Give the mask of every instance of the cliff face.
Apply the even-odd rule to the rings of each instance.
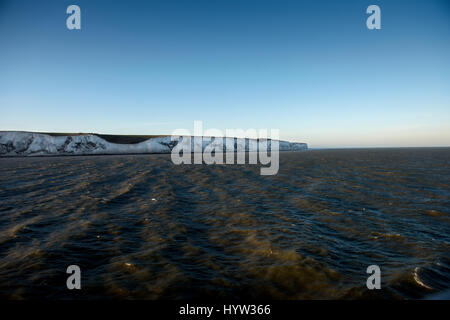
[[[170,153],[173,148],[179,142],[171,140],[171,136],[164,136],[152,138],[139,143],[129,144],[112,143],[105,140],[94,134],[78,135],[51,135],[39,133],[12,131],[0,132],[0,156],[30,156],[53,155],[84,155],[107,154],[131,154],[154,153]],[[271,147],[271,140],[242,139],[238,138],[222,138],[224,149],[227,141],[234,146],[233,151],[245,151],[252,150],[266,142],[270,151]],[[279,141],[279,145],[278,149],[281,151],[299,151],[307,149],[306,143],[293,143],[285,141]],[[204,150],[214,139],[208,140],[192,139],[191,144],[192,150]]]

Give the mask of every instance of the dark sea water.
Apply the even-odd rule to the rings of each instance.
[[[370,298],[405,299],[420,298],[450,288],[450,148],[420,149],[314,150],[280,153],[280,170],[277,176],[261,176],[257,165],[173,165],[169,155],[144,155],[7,158],[0,159],[0,298],[94,299],[101,298],[127,299],[190,298],[347,299]],[[74,264],[80,266],[82,274],[82,290],[66,289],[66,267]],[[382,289],[369,291],[366,287],[366,268],[372,264],[380,265]]]

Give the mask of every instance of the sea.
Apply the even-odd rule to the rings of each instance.
[[[174,165],[169,154],[0,158],[0,298],[7,299],[213,299],[422,299],[450,289],[450,148],[388,148],[384,149],[328,149],[299,152],[280,152],[279,174],[262,177],[259,165],[198,165]],[[74,265],[80,268],[81,289],[69,290],[67,268]],[[379,267],[380,289],[368,290],[368,266]]]

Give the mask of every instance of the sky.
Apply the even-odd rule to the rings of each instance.
[[[450,146],[450,0],[424,0],[352,1],[180,0],[142,1],[58,0],[50,1],[0,0],[0,129],[48,132],[89,132],[115,134],[170,134],[176,129],[184,128],[193,131],[194,120],[203,121],[204,128],[231,129],[280,129],[280,137],[287,140],[307,143],[311,148],[346,147]],[[73,3],[81,8],[81,30],[68,30],[66,8]],[[381,30],[368,30],[366,8],[374,3],[381,8]]]

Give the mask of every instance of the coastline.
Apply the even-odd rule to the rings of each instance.
[[[176,137],[168,135],[145,136],[121,135],[105,135],[89,133],[70,134],[58,133],[41,133],[17,131],[0,131],[0,157],[24,157],[47,156],[88,155],[156,154],[170,154],[175,146],[185,139],[189,139],[193,153],[199,151],[204,152],[206,148],[228,152],[251,152],[260,150],[275,151],[302,151],[308,149],[308,144],[278,140],[225,137],[202,137],[184,136]],[[130,141],[135,143],[124,143]]]

